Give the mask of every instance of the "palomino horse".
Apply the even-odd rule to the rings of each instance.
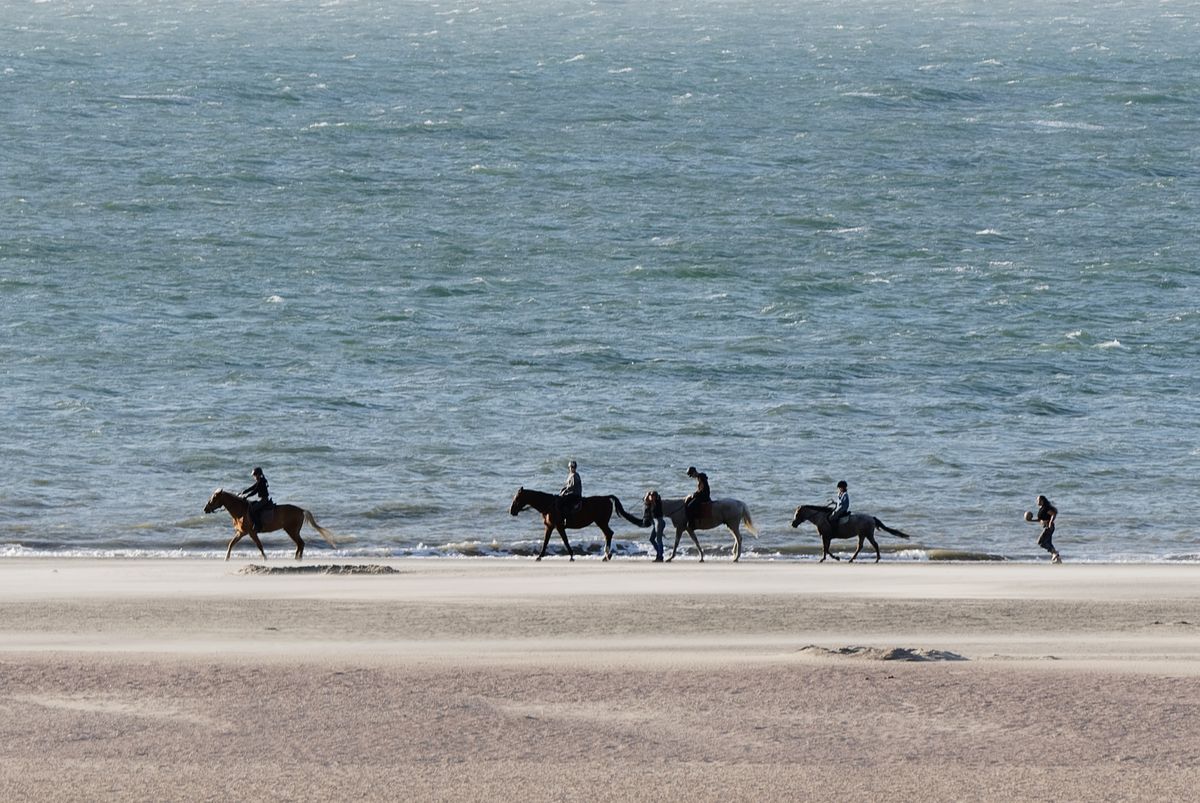
[[[300,531],[306,519],[331,546],[337,546],[329,532],[318,524],[310,511],[291,504],[279,505],[260,514],[261,525],[256,532],[249,514],[250,504],[245,498],[222,489],[216,489],[203,510],[206,514],[224,506],[233,519],[235,534],[228,545],[226,560],[229,560],[232,549],[243,537],[249,536],[260,551],[264,560],[266,556],[257,532],[269,532],[284,529],[296,545],[295,559],[301,559],[306,544],[300,535]]]
[[[671,556],[666,561],[672,561],[677,553],[682,534],[686,531],[696,545],[702,563],[705,558],[695,533],[695,529],[712,529],[723,524],[730,530],[734,538],[733,562],[737,562],[740,558],[743,539],[738,525],[744,523],[748,532],[757,537],[757,532],[748,508],[742,501],[732,498],[716,499],[702,507],[701,514],[693,523],[693,527],[689,528],[686,513],[684,509],[685,499],[680,498],[668,499],[661,499],[663,516],[670,519],[677,529]],[[644,512],[643,527],[650,522],[652,505],[649,492],[644,499]]]
[[[874,535],[875,530],[879,529],[903,539],[909,539],[910,535],[886,526],[877,518],[871,515],[860,513],[855,513],[840,520],[835,528],[831,527],[830,510],[827,506],[811,505],[802,505],[797,508],[791,527],[798,527],[801,522],[806,521],[813,523],[822,537],[823,553],[820,562],[831,556],[834,560],[841,560],[829,550],[831,538],[858,538],[858,546],[850,560],[851,563],[857,558],[863,546],[864,540],[870,542],[876,553],[876,562],[880,561],[880,551]]]
[[[560,512],[562,503],[572,501],[560,496],[521,487],[515,494],[510,507],[510,514],[515,517],[523,510],[530,507],[542,514],[545,530],[544,542],[537,560],[541,560],[546,555],[551,533],[557,528],[570,559],[574,560],[572,550],[566,535],[565,529],[579,529],[595,524],[603,531],[605,539],[604,561],[610,560],[612,556],[611,544],[613,531],[608,524],[614,510],[634,525],[643,526],[643,522],[627,513],[616,496],[590,496],[581,498],[579,509],[564,518]]]

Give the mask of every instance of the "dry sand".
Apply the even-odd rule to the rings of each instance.
[[[1141,800],[1195,800],[1200,783],[1200,566],[727,563],[455,560],[284,563],[247,561],[6,559],[0,566],[0,800]]]

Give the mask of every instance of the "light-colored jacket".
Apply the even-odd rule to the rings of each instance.
[[[560,496],[569,497],[582,497],[582,481],[580,475],[576,472],[571,472],[568,476],[567,481],[560,491]]]
[[[848,492],[832,500],[833,509],[830,515],[831,520],[836,520],[843,516],[849,515],[850,511],[850,500]]]

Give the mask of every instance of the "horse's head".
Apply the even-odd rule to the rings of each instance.
[[[811,505],[800,505],[796,510],[791,526],[794,528],[799,526],[800,523],[807,521],[816,524],[818,515],[827,509],[822,507]]]
[[[213,493],[204,508],[204,513],[208,514],[223,506],[223,502],[219,498],[223,491],[223,490],[219,488],[213,492]]]
[[[518,490],[514,496],[509,511],[512,516],[517,516],[528,504],[525,500],[525,490],[522,485]]]

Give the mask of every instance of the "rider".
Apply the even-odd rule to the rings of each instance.
[[[850,517],[850,499],[848,493],[848,486],[845,480],[841,480],[836,484],[837,492],[837,497],[830,501],[830,512],[829,516],[831,528],[836,532],[839,520]]]
[[[253,496],[257,496],[258,500],[250,502],[250,511],[251,521],[256,531],[261,527],[261,513],[276,506],[270,497],[267,480],[261,467],[255,467],[252,472],[255,483],[241,493],[242,497],[248,499]]]
[[[702,505],[711,502],[711,494],[707,474],[699,471],[693,466],[688,468],[687,476],[697,479],[697,489],[685,499],[684,507],[688,530],[694,529],[694,525],[701,512]]]
[[[568,464],[568,474],[567,479],[559,494],[560,498],[560,513],[564,519],[578,511],[582,504],[582,481],[580,476],[577,472],[577,465],[575,460],[570,460]]]

